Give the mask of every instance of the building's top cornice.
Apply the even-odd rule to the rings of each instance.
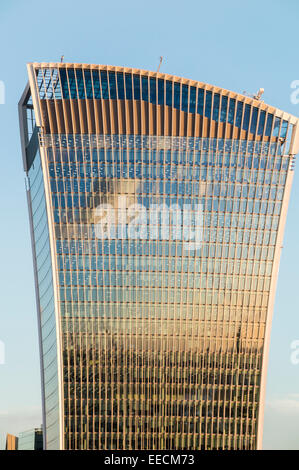
[[[115,66],[99,64],[72,63],[50,62],[40,62],[42,63],[32,62],[27,65],[37,69],[43,68],[66,69],[70,68],[81,69],[86,69],[103,70],[119,72],[136,74],[168,80],[194,86],[218,93],[243,102],[264,110],[292,123],[295,124],[299,123],[299,118],[287,112],[268,104],[261,100],[256,99],[252,97],[228,90],[224,88],[198,81],[165,73],[146,70],[128,67]]]

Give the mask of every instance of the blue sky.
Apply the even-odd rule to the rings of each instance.
[[[6,89],[6,103],[0,106],[0,148],[1,162],[0,207],[2,218],[0,234],[0,340],[6,344],[6,364],[0,366],[0,449],[4,444],[5,432],[16,433],[41,423],[39,363],[36,312],[29,227],[18,128],[17,104],[26,83],[26,62],[57,62],[64,53],[65,62],[95,63],[126,66],[152,70],[157,70],[160,55],[165,57],[160,71],[213,84],[239,92],[255,93],[262,86],[265,90],[263,97],[265,102],[299,116],[299,106],[290,102],[291,82],[299,78],[299,62],[297,57],[299,4],[298,0],[252,0],[248,1],[226,0],[144,1],[56,0],[46,3],[35,0],[0,0],[0,80],[4,81]],[[264,448],[299,449],[299,366],[292,365],[290,359],[290,343],[299,337],[299,249],[298,245],[299,223],[299,168],[296,169],[284,240],[272,331],[264,432]]]

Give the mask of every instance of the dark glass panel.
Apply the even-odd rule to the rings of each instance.
[[[148,101],[148,77],[142,77],[142,98],[144,101]]]
[[[83,73],[82,69],[76,69],[76,77],[78,92],[78,98],[81,99],[85,99],[85,91],[84,86]]]
[[[156,104],[157,101],[156,96],[156,78],[151,77],[150,80],[150,102],[154,104]]]
[[[243,122],[243,129],[247,131],[248,131],[250,118],[250,114],[251,106],[248,104],[245,105],[245,106]]]
[[[172,107],[173,105],[172,99],[173,91],[173,82],[167,81],[166,82],[166,105]]]
[[[128,100],[132,100],[132,75],[130,74],[125,74],[125,78],[126,92],[126,99]]]
[[[262,135],[264,131],[265,122],[266,112],[261,110],[259,118],[258,131],[258,135]]]
[[[268,114],[267,119],[266,127],[265,132],[266,137],[271,135],[271,131],[273,122],[273,116],[272,114]]]
[[[236,127],[241,127],[242,118],[243,108],[244,105],[243,102],[239,102],[238,100],[237,104],[237,108],[235,124]]]
[[[254,107],[252,109],[252,115],[251,119],[250,132],[254,134],[256,133],[257,122],[258,114],[258,108]]]
[[[214,94],[213,107],[213,117],[212,119],[218,122],[219,118],[220,99],[220,95],[217,93]]]
[[[135,75],[133,76],[134,92],[134,99],[136,100],[140,100],[140,77],[139,75]]]
[[[226,118],[228,102],[228,97],[226,96],[222,96],[221,99],[221,107],[220,118],[220,122],[226,122]]]
[[[174,108],[179,109],[180,109],[180,83],[174,83]]]
[[[101,99],[102,97],[100,83],[99,75],[99,71],[97,70],[93,70],[92,73],[93,82],[94,94],[95,99]]]
[[[84,77],[86,93],[86,98],[89,99],[93,99],[92,78],[91,80],[91,70],[84,70]]]
[[[113,71],[109,71],[109,83],[110,99],[116,100],[117,99],[116,86],[116,81],[115,72]]]
[[[211,114],[212,100],[212,92],[210,91],[206,91],[205,98],[205,117],[210,118],[211,118]]]
[[[188,112],[188,86],[184,84],[182,86],[182,111],[187,112]]]
[[[65,99],[69,99],[69,92],[67,80],[67,74],[66,69],[61,69],[59,70],[60,76],[61,86],[62,94],[62,98]]]
[[[101,80],[102,96],[103,99],[109,99],[108,84],[108,82],[107,71],[100,71]]]
[[[203,116],[204,100],[204,90],[200,88],[198,90],[198,98],[197,109],[197,113]]]
[[[158,104],[160,105],[164,105],[164,89],[165,87],[164,82],[165,84],[164,80],[160,79],[158,79]]]
[[[117,72],[117,83],[118,95],[118,99],[123,100],[125,99],[124,84],[124,74],[121,72]]]
[[[77,93],[76,84],[75,73],[74,69],[67,69],[68,78],[69,82],[70,96],[71,99],[77,99]]]
[[[196,111],[196,87],[191,86],[190,89],[190,93],[189,108],[189,112],[191,113],[195,113]]]
[[[230,124],[234,124],[235,105],[236,103],[235,99],[230,99],[229,102],[229,106],[228,117],[227,122]]]

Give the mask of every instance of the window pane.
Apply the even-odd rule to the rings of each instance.
[[[281,122],[280,118],[276,118],[275,120],[273,132],[273,136],[278,137],[280,126],[280,122]]]
[[[226,121],[226,117],[228,101],[228,97],[226,96],[222,96],[221,101],[221,109],[220,118],[220,122],[224,122]]]
[[[167,81],[166,82],[166,105],[172,107],[172,98],[173,82]]]
[[[164,105],[164,80],[160,79],[158,79],[158,104],[160,105]]]
[[[188,112],[188,86],[186,85],[182,85],[182,111],[187,112]]]
[[[107,71],[101,71],[100,74],[101,74],[101,78],[102,94],[102,98],[105,99],[109,99],[108,86],[108,84]]]
[[[116,93],[116,83],[115,72],[113,72],[109,71],[109,83],[110,95],[110,99],[115,99],[117,98]]]
[[[189,112],[191,113],[195,113],[196,97],[196,88],[194,87],[190,87],[190,93],[189,108]]]
[[[211,114],[212,96],[212,92],[210,91],[206,91],[205,106],[205,117],[211,118]]]
[[[102,98],[101,91],[99,76],[99,71],[95,70],[93,70],[92,73],[93,82],[94,94],[95,99],[100,99]]]
[[[157,100],[156,99],[156,79],[151,77],[150,80],[150,102],[154,104],[156,104]]]
[[[265,121],[265,117],[266,115],[265,111],[261,111],[260,113],[258,129],[258,135],[262,135],[264,130]]]
[[[148,78],[146,77],[142,77],[142,98],[144,101],[148,101]]]
[[[219,119],[219,115],[220,99],[220,95],[218,94],[214,94],[213,109],[213,120],[217,121],[217,123]]]
[[[272,125],[273,121],[273,116],[272,114],[268,114],[267,119],[267,121],[265,133],[266,136],[270,136],[271,132]]]
[[[288,121],[283,120],[280,134],[281,137],[284,138],[286,137],[288,125]]]
[[[132,100],[132,75],[130,74],[125,74],[125,78],[126,92],[126,99],[128,100]]]
[[[118,99],[123,100],[125,99],[124,90],[124,77],[123,73],[119,72],[117,74],[117,79],[118,95]]]
[[[198,95],[197,112],[202,116],[203,116],[203,112],[204,98],[204,90],[202,89],[198,89]]]
[[[256,131],[257,122],[258,112],[258,108],[256,108],[254,107],[252,111],[252,116],[251,121],[250,132],[254,134]]]
[[[243,108],[243,103],[241,102],[237,102],[237,108],[236,119],[235,126],[240,127],[241,127],[242,118]]]
[[[235,99],[230,99],[229,106],[228,119],[228,123],[233,124],[234,122],[235,105]]]
[[[246,104],[245,107],[243,122],[243,129],[247,131],[249,127],[250,113],[251,106],[248,104]]]
[[[134,99],[136,100],[140,100],[140,77],[139,75],[135,75],[133,76],[134,92]]]
[[[179,109],[180,109],[180,84],[178,83],[174,83],[174,108]]]

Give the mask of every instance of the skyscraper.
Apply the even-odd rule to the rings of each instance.
[[[19,104],[22,147],[31,227],[40,340],[45,446],[49,449],[251,449],[261,446],[267,360],[274,299],[283,234],[299,138],[297,118],[265,104],[259,97],[252,98],[206,84],[165,74],[118,67],[76,64],[28,64],[29,81]]]

